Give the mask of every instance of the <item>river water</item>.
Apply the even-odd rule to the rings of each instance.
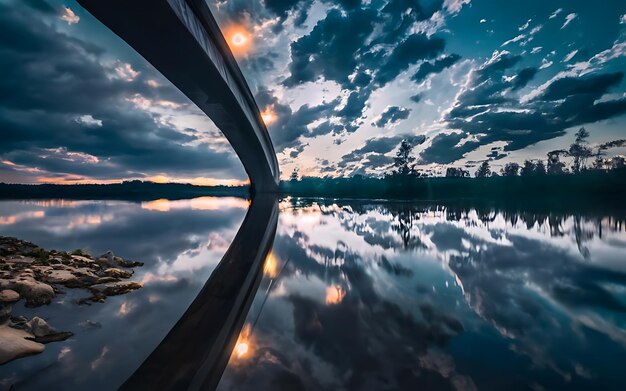
[[[626,228],[624,211],[509,209],[431,204],[287,199],[279,202],[280,214],[273,248],[263,268],[263,277],[230,360],[217,388],[222,390],[299,389],[321,390],[472,389],[626,389],[623,370],[626,359]],[[95,256],[108,250],[125,258],[145,262],[133,278],[144,283],[143,289],[87,306],[75,304],[87,292],[67,289],[51,305],[32,309],[17,305],[14,314],[44,317],[55,328],[76,333],[67,341],[47,344],[45,352],[0,366],[0,388],[113,390],[127,379],[167,334],[210,276],[242,223],[249,204],[245,199],[205,197],[191,200],[138,202],[112,201],[0,201],[0,235],[18,237],[48,249],[71,250],[82,248]]]

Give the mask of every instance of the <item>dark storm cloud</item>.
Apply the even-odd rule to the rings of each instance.
[[[289,153],[289,157],[293,159],[298,157],[300,153],[302,153],[305,147],[309,145],[308,143],[306,144],[300,145],[298,146],[293,150]]]
[[[352,84],[356,87],[364,87],[368,85],[372,79],[371,75],[362,71],[359,71],[355,76],[352,81]]]
[[[415,0],[390,0],[381,8],[380,13],[384,22],[384,33],[374,39],[372,45],[381,44],[394,44],[406,36],[408,29],[416,22],[426,20],[430,18],[437,11],[443,8],[443,0],[437,0],[429,2],[429,5],[424,6],[422,1]]]
[[[302,3],[306,3],[305,1],[297,0],[265,0],[264,3],[266,8],[274,13],[279,16],[283,17],[287,17],[288,12],[294,9]]]
[[[276,121],[269,126],[270,133],[277,152],[282,152],[285,148],[292,147],[296,147],[300,145],[299,137],[311,137],[321,135],[325,132],[338,131],[332,124],[325,122],[310,131],[307,125],[321,118],[330,117],[333,111],[340,101],[337,99],[333,101],[315,106],[303,105],[297,111],[292,111],[288,105],[280,103],[276,97],[267,89],[262,89],[257,93],[256,98],[258,104],[262,107],[272,106],[277,118]]]
[[[513,67],[522,59],[522,55],[512,55],[505,51],[504,51],[493,57],[480,67],[476,72],[478,79],[480,82],[491,79],[494,76],[504,71]]]
[[[184,134],[159,120],[159,116],[137,108],[129,99],[143,99],[149,102],[169,101],[171,105],[189,106],[189,101],[171,86],[150,87],[147,83],[148,79],[164,80],[140,60],[134,67],[138,74],[125,79],[115,76],[116,67],[124,67],[122,63],[106,66],[100,62],[104,50],[93,44],[87,43],[56,30],[54,24],[41,21],[50,13],[40,13],[30,8],[26,11],[19,2],[11,5],[0,4],[0,35],[13,39],[0,41],[0,130],[3,141],[0,147],[0,156],[15,163],[59,173],[93,176],[99,179],[112,179],[164,172],[173,175],[188,175],[199,176],[209,170],[220,170],[231,175],[242,176],[242,171],[233,154],[213,150],[211,146],[199,140],[197,134]],[[79,117],[90,115],[97,122],[91,123],[80,122]],[[181,145],[189,142],[196,142],[196,146]]]
[[[396,135],[398,136],[373,138],[366,141],[363,147],[353,150],[352,153],[359,154],[363,154],[372,152],[384,154],[390,152],[396,148],[400,143],[404,139],[408,140],[411,145],[415,146],[424,143],[426,139],[424,135]]]
[[[384,110],[378,118],[372,125],[382,128],[386,126],[394,124],[402,120],[407,119],[410,113],[411,109],[404,108],[397,106],[389,106]]]
[[[348,123],[353,121],[357,119],[361,116],[364,109],[369,98],[370,92],[369,90],[361,90],[357,91],[352,91],[348,96],[347,102],[344,107],[337,111],[337,115],[345,119]]]
[[[336,9],[331,10],[325,18],[318,22],[311,32],[295,41],[291,45],[291,62],[289,66],[290,76],[282,82],[287,86],[292,86],[316,80],[321,77],[327,80],[333,80],[346,87],[349,83],[348,76],[357,68],[358,60],[357,53],[364,47],[366,38],[372,33],[377,14],[374,10],[369,9],[365,10],[359,8],[344,14]]]
[[[620,83],[624,76],[623,72],[610,73],[584,77],[565,77],[557,80],[550,84],[542,95],[538,97],[539,100],[550,101],[554,101],[567,98],[578,95],[589,95],[594,98],[598,98],[608,91],[608,89]]]
[[[261,57],[260,56],[252,57],[246,57],[240,60],[239,59],[240,66],[244,69],[259,73],[266,72],[273,70],[275,66],[274,60],[278,58],[278,54],[271,52]]]
[[[413,34],[407,38],[395,47],[384,64],[376,74],[376,81],[382,85],[396,78],[401,72],[405,70],[411,65],[416,63],[420,60],[433,58],[443,51],[446,42],[441,38],[436,37],[430,38],[423,34]]]
[[[355,132],[361,124],[360,120],[372,92],[396,78],[399,74],[421,61],[436,58],[445,49],[445,41],[440,37],[431,37],[424,34],[409,34],[410,27],[417,21],[426,20],[443,7],[443,1],[431,2],[428,7],[423,7],[418,1],[393,1],[375,2],[359,7],[359,1],[341,1],[341,9],[332,8],[325,17],[318,22],[310,33],[299,38],[291,43],[291,60],[288,66],[289,76],[282,81],[285,86],[290,87],[319,80],[335,81],[347,94],[347,102],[333,114],[340,118],[340,124],[345,132]],[[447,63],[456,62],[456,54],[443,59],[437,66],[445,67]],[[319,133],[323,133],[329,126],[324,126]],[[332,133],[338,133],[335,127]]]
[[[422,63],[415,74],[410,78],[417,83],[422,82],[427,76],[431,74],[435,74],[439,73],[445,69],[450,67],[456,63],[461,57],[456,54],[452,54],[444,57],[431,62],[426,62]]]
[[[282,30],[284,26],[284,23],[290,13],[295,13],[294,24],[296,27],[301,26],[305,21],[308,15],[308,12],[313,2],[312,0],[266,0],[264,3],[266,8],[274,14],[279,16],[279,20],[273,29],[274,32],[278,32]]]
[[[533,67],[529,67],[521,70],[517,75],[513,81],[512,90],[516,90],[520,89],[524,87],[534,78],[538,71],[538,68]]]
[[[477,147],[477,142],[467,142],[457,148],[457,144],[467,137],[467,135],[462,133],[454,133],[448,134],[442,133],[433,137],[431,143],[426,149],[421,152],[419,160],[420,164],[428,164],[433,163],[446,164],[451,163],[463,157],[465,153],[471,151]]]
[[[310,137],[315,137],[332,133],[333,134],[338,134],[344,131],[344,127],[340,125],[334,124],[328,121],[324,121],[319,125],[314,128],[308,135]]]
[[[435,137],[432,144],[421,153],[422,162],[452,163],[482,145],[500,141],[507,142],[504,151],[515,151],[544,140],[551,139],[565,134],[566,129],[607,119],[626,113],[626,98],[619,98],[611,100],[600,100],[613,88],[620,84],[623,78],[623,72],[605,73],[596,73],[580,77],[560,77],[550,82],[531,99],[520,102],[520,96],[514,94],[530,82],[539,71],[535,68],[529,67],[516,71],[515,67],[522,58],[504,51],[496,53],[487,61],[468,75],[468,83],[457,96],[455,103],[445,117],[450,128],[461,130],[462,134],[440,135]],[[457,146],[458,141],[473,135],[472,141]],[[513,72],[517,72],[512,76],[506,75]]]
[[[392,157],[377,153],[372,153],[367,156],[363,163],[366,168],[379,168],[390,165],[394,161]]]
[[[417,103],[418,103],[422,100],[422,96],[421,94],[418,94],[411,96],[409,99],[414,102]]]
[[[361,169],[371,168],[369,169],[378,169],[387,166],[393,162],[393,158],[384,155],[390,152],[397,148],[401,141],[406,139],[411,145],[416,146],[425,142],[426,138],[422,135],[396,135],[398,136],[376,138],[367,140],[363,146],[354,150],[347,154],[343,155],[337,166],[341,168],[348,168],[356,163],[360,163]]]

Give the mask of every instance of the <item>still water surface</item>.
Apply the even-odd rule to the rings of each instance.
[[[241,334],[218,388],[222,390],[299,389],[323,390],[472,389],[626,389],[623,371],[626,360],[626,237],[624,213],[532,213],[480,208],[414,204],[327,202],[293,199],[280,202],[281,213],[273,249],[265,264],[263,278]],[[15,308],[16,314],[42,316],[59,329],[72,331],[77,335],[64,342],[48,344],[44,353],[0,366],[0,386],[19,389],[115,389],[141,364],[187,308],[223,255],[246,214],[248,201],[230,198],[203,198],[190,200],[137,203],[117,201],[0,201],[0,235],[16,236],[47,248],[66,250],[82,248],[96,255],[109,249],[122,257],[147,263],[134,275],[145,287],[127,295],[107,298],[105,303],[79,307],[74,300],[86,294],[69,290],[50,306],[33,309]]]

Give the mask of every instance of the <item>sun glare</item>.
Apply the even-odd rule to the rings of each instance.
[[[252,352],[252,342],[251,333],[252,329],[250,324],[246,324],[241,331],[234,349],[234,355],[239,359],[247,358]]]
[[[233,35],[231,41],[233,45],[237,46],[241,46],[245,44],[247,40],[247,39],[244,34],[240,33],[236,33],[234,34]]]
[[[326,304],[329,305],[334,305],[338,304],[342,301],[345,296],[346,293],[344,289],[338,286],[331,286],[326,289]]]
[[[276,121],[277,117],[274,111],[273,106],[268,106],[265,110],[261,112],[261,116],[265,125],[269,125]]]
[[[252,36],[243,26],[239,25],[233,25],[224,29],[224,35],[226,39],[231,50],[236,56],[245,54],[250,50],[252,42]]]
[[[270,253],[267,258],[263,270],[264,274],[270,278],[276,278],[278,274],[278,267],[279,265],[277,260],[275,256],[271,253]]]
[[[245,342],[241,342],[237,344],[236,349],[237,355],[238,357],[242,357],[246,355],[248,353],[249,347],[247,343]]]

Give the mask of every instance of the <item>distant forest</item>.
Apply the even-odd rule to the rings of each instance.
[[[192,198],[204,196],[231,196],[245,198],[249,198],[249,188],[245,186],[196,186],[189,184],[165,183],[158,183],[133,180],[115,184],[91,184],[69,185],[45,184],[34,185],[22,184],[10,184],[0,183],[0,199],[39,199],[54,198],[77,199],[115,199],[145,201],[159,198],[176,199]]]
[[[445,177],[431,177],[415,168],[415,158],[412,154],[413,146],[406,139],[400,143],[392,167],[383,178],[375,178],[358,175],[348,178],[334,178],[298,177],[298,169],[293,170],[289,181],[281,183],[281,192],[288,195],[314,197],[412,199],[432,200],[472,198],[510,200],[549,200],[557,202],[606,201],[622,205],[626,189],[626,158],[620,156],[606,157],[607,151],[613,148],[626,146],[626,138],[601,144],[593,148],[588,144],[589,132],[583,127],[576,134],[575,142],[567,149],[548,152],[546,160],[526,160],[522,165],[512,162],[507,164],[498,172],[491,169],[490,160],[483,161],[471,178],[468,169],[448,166]],[[570,167],[561,160],[563,156],[572,158]]]
[[[447,167],[445,177],[429,177],[415,168],[415,158],[412,154],[413,147],[406,139],[401,142],[389,172],[381,178],[358,175],[347,178],[299,177],[297,168],[292,172],[290,180],[280,182],[280,196],[318,197],[356,199],[419,200],[475,200],[515,203],[549,202],[553,204],[604,203],[613,206],[626,207],[623,201],[626,193],[626,159],[622,156],[606,157],[607,151],[613,148],[626,146],[626,140],[617,140],[601,144],[593,148],[588,144],[589,133],[582,127],[576,134],[575,142],[567,149],[548,152],[546,160],[527,160],[521,165],[517,163],[508,163],[498,172],[492,171],[489,160],[483,162],[474,173],[474,178],[463,168]],[[0,199],[56,198],[150,200],[159,198],[178,199],[205,196],[230,196],[246,198],[250,197],[250,188],[246,186],[200,186],[172,183],[162,184],[136,180],[113,184],[56,185],[52,184],[31,185],[17,184],[0,184]],[[572,158],[569,165],[562,161],[563,156]]]

